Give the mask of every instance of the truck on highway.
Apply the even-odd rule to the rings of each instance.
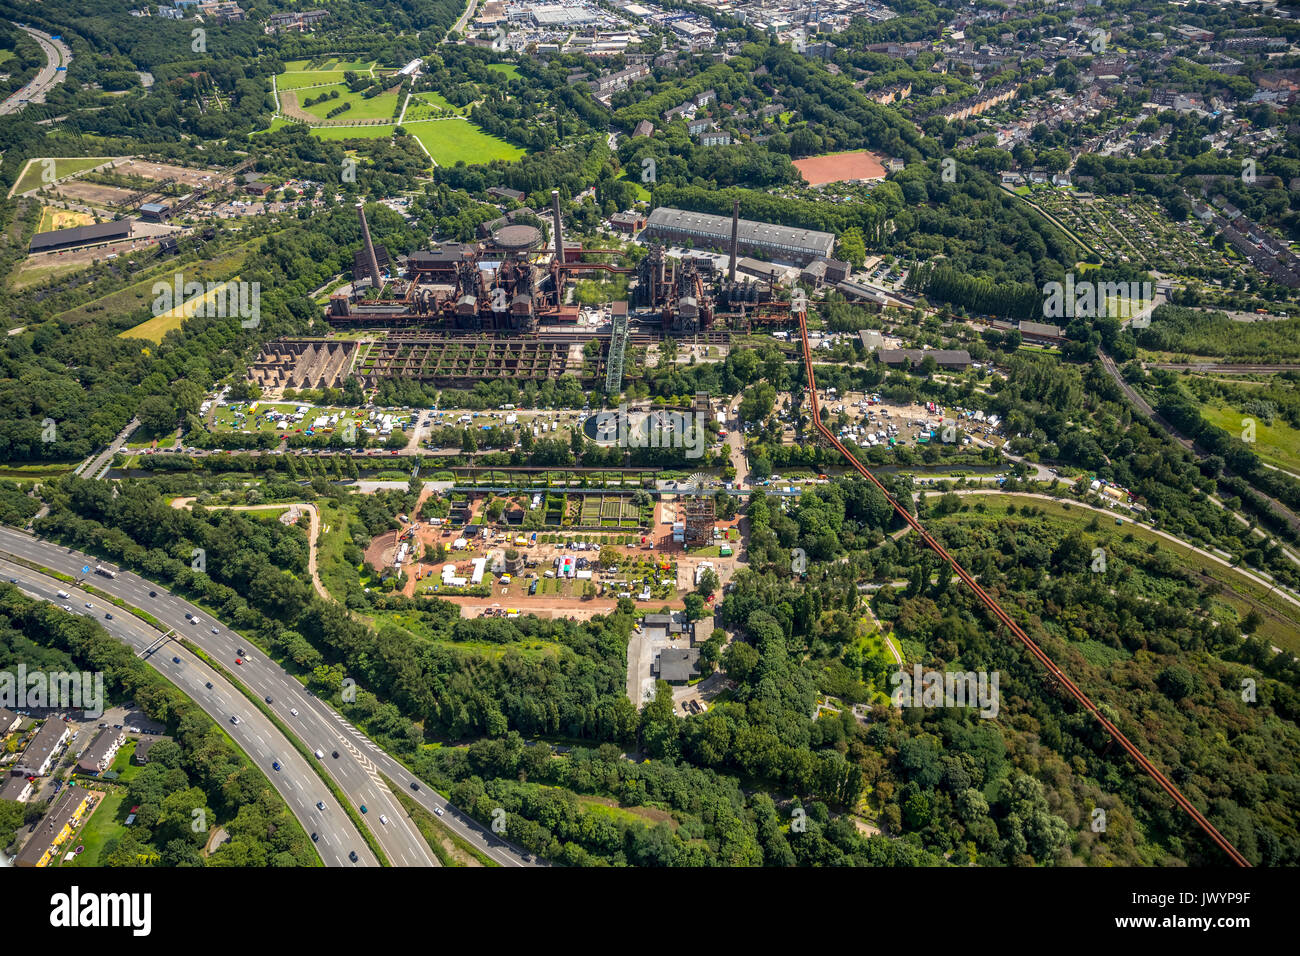
[[[94,567],[94,572],[99,575],[109,578],[114,578],[116,574],[114,570],[99,564]]]

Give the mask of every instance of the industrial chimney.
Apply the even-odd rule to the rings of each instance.
[[[737,253],[738,245],[738,230],[740,201],[736,198],[733,202],[733,210],[728,281],[732,283],[736,282]]]
[[[551,192],[555,251],[557,264],[561,265],[565,264],[565,257],[563,243],[559,194],[558,190],[553,189]]]
[[[373,288],[379,288],[381,281],[377,258],[364,212],[364,204],[359,202],[356,206],[367,256],[367,261],[371,274]]]

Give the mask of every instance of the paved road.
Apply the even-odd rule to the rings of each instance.
[[[250,706],[244,695],[197,657],[172,640],[159,644],[162,633],[130,614],[93,595],[15,563],[0,558],[0,574],[17,581],[15,586],[28,595],[94,617],[109,633],[125,643],[215,719],[275,787],[306,832],[321,834],[314,847],[327,866],[378,866],[378,862],[351,821],[305,760],[261,712]],[[347,856],[352,850],[359,856],[356,865]],[[324,812],[316,808],[317,800],[327,804]],[[229,723],[232,714],[240,717],[238,725]],[[142,654],[150,645],[158,648],[150,654]],[[112,620],[104,618],[104,613],[115,613]],[[279,772],[273,768],[276,761],[283,767]],[[70,597],[57,597],[61,589]]]
[[[40,46],[46,58],[46,63],[31,82],[13,94],[0,105],[0,116],[18,111],[27,103],[43,103],[47,92],[56,84],[63,81],[67,77],[66,69],[60,72],[59,67],[66,67],[71,59],[71,51],[62,40],[54,40],[50,35],[30,27],[20,26],[22,30],[32,36]]]
[[[466,26],[474,15],[478,4],[478,0],[469,0],[468,7],[449,32],[457,32],[463,39]],[[443,42],[447,42],[445,37]]]
[[[404,788],[409,796],[430,811],[443,810],[442,824],[499,864],[508,866],[541,865],[461,813],[399,763],[279,667],[256,652],[251,660],[237,668],[239,679],[255,694],[272,697],[272,710],[310,748],[323,751],[325,768],[354,803],[368,806],[367,822],[394,866],[435,866],[439,864],[381,777],[381,773]],[[128,571],[119,571],[114,579],[94,577],[94,586],[152,614],[167,626],[186,631],[187,638],[235,672],[234,660],[245,641],[222,625],[214,636],[209,614]],[[82,566],[95,564],[97,559],[7,527],[0,527],[0,550],[67,574],[80,575]],[[192,625],[184,618],[187,612],[199,617],[200,624]],[[387,826],[378,821],[380,813],[389,817]],[[412,782],[419,784],[419,791],[410,790]],[[158,597],[149,598],[149,590],[156,590]]]
[[[109,446],[97,455],[93,456],[77,468],[73,473],[90,480],[100,480],[106,475],[115,455],[119,452],[130,436],[140,426],[139,418],[133,418],[115,438]]]
[[[739,407],[743,396],[736,396],[727,408],[725,428],[729,431],[725,440],[731,464],[736,468],[736,476],[733,482],[734,487],[741,488],[748,482],[750,470],[744,447],[744,425],[739,414]]]

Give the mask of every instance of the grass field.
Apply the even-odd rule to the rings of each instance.
[[[50,265],[46,259],[32,260],[28,259],[21,264],[11,284],[12,290],[19,290],[39,283],[51,277],[81,270],[87,268],[87,263],[67,262],[57,262]]]
[[[407,107],[405,122],[409,122],[432,118],[440,114],[436,111],[445,110],[463,116],[463,111],[456,108],[436,91],[430,91],[412,97]]]
[[[505,64],[497,63],[495,64],[488,64],[487,68],[492,71],[502,73],[513,79],[519,78],[519,71],[518,67],[512,64]]]
[[[499,159],[512,161],[524,156],[524,150],[488,134],[465,120],[443,120],[405,123],[404,126],[410,134],[417,137],[439,166],[450,166],[462,160],[469,164],[486,163]]]
[[[526,151],[485,133],[463,119],[408,121],[402,125],[407,132],[419,139],[438,165],[447,167],[463,159],[467,164],[486,163],[496,159],[517,160]],[[356,138],[376,139],[392,137],[395,126],[386,124],[366,127],[313,127],[313,134],[328,140],[340,140]]]
[[[61,849],[60,858],[69,850],[84,844],[85,850],[66,865],[81,867],[98,867],[102,852],[109,838],[124,831],[128,809],[124,805],[127,798],[124,792],[107,794],[94,811],[89,820],[82,824],[79,830],[65,842]]]
[[[370,72],[374,65],[374,61],[365,61],[345,60],[338,57],[328,57],[318,61],[312,60],[302,60],[290,61],[285,64],[285,72],[307,72],[336,71],[341,72],[349,70],[356,72]]]
[[[184,320],[196,314],[197,310],[207,307],[216,301],[218,296],[222,295],[227,287],[239,278],[236,276],[200,296],[195,297],[145,321],[129,330],[119,333],[118,337],[144,339],[160,343],[167,332],[180,328]]]
[[[59,320],[71,323],[83,321],[106,314],[113,317],[147,306],[155,299],[152,289],[155,282],[162,281],[173,282],[173,268],[163,267],[155,270],[136,283],[58,314]],[[191,273],[185,272],[185,281],[223,281],[239,270],[253,245],[261,240],[251,241],[212,260],[194,265]]]
[[[276,76],[276,88],[281,91],[296,90],[325,84],[342,83],[346,71],[361,73],[372,73],[374,62],[363,63],[355,61],[343,61],[333,58],[321,62],[317,68],[311,61],[301,60],[287,63],[285,71]]]
[[[93,224],[94,218],[86,213],[43,206],[40,221],[38,225],[38,232],[42,232]]]
[[[1253,417],[1255,421],[1255,440],[1252,449],[1261,461],[1289,471],[1300,473],[1300,431],[1291,427],[1280,417],[1274,419],[1274,424],[1268,426],[1256,416],[1249,416],[1230,406],[1207,406],[1201,406],[1201,415],[1206,421],[1223,429],[1236,438],[1241,439],[1243,432],[1243,419]]]
[[[83,158],[56,158],[54,169],[56,179],[82,172],[110,161],[113,157],[85,157]],[[42,186],[45,182],[43,175],[46,168],[44,159],[38,158],[31,161],[24,173],[12,190],[10,195],[16,195]]]
[[[276,76],[276,87],[281,93],[289,91],[300,90],[325,84],[337,84],[343,82],[343,71],[320,71],[318,72],[286,72]]]
[[[296,125],[295,123],[282,117],[277,116],[272,119],[271,124],[264,130],[256,131],[250,135],[261,135],[266,133],[273,132],[281,128]]]
[[[326,115],[332,110],[346,103],[352,104],[350,109],[330,119],[331,122],[345,122],[351,120],[388,119],[393,116],[398,103],[396,94],[384,93],[367,99],[358,94],[349,92],[345,85],[339,83],[331,86],[314,89],[299,95],[299,106],[307,113],[325,122]],[[309,96],[318,96],[335,90],[339,92],[339,98],[326,100],[309,107],[302,104]]]

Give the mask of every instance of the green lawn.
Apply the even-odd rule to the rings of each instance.
[[[126,817],[129,813],[129,807],[125,806],[126,795],[123,791],[106,795],[89,819],[65,843],[61,849],[60,858],[69,850],[79,845],[85,845],[84,852],[65,865],[81,867],[99,866],[99,858],[109,838],[124,831]]]
[[[356,72],[370,72],[374,65],[374,61],[366,61],[344,60],[337,57],[328,57],[319,61],[307,60],[300,60],[290,61],[285,64],[285,72],[309,72],[336,71],[341,72],[349,70]]]
[[[406,122],[402,125],[407,132],[419,139],[438,165],[447,166],[462,160],[469,164],[487,163],[495,159],[515,160],[522,156],[525,151],[487,134],[463,119]],[[331,140],[387,138],[393,135],[394,125],[381,125],[350,127],[312,127],[312,133],[323,139]]]
[[[143,769],[141,765],[134,763],[132,759],[136,749],[138,741],[133,738],[127,740],[119,750],[110,769],[119,774],[118,782],[126,784],[135,778]]]
[[[110,161],[113,157],[86,157],[82,158],[56,158],[54,162],[55,178],[60,178],[90,169]],[[41,186],[45,183],[43,176],[46,166],[44,159],[38,158],[31,162],[11,194],[16,195]]]
[[[330,111],[346,103],[353,104],[350,109],[329,119],[333,122],[344,122],[354,120],[383,119],[391,119],[397,107],[398,100],[396,94],[384,93],[367,99],[358,93],[350,93],[345,85],[338,83],[331,86],[305,91],[299,95],[299,105],[306,112],[325,122]],[[336,90],[340,93],[338,98],[325,100],[311,106],[304,105],[305,99],[329,93]]]
[[[295,71],[278,74],[276,78],[276,88],[282,93],[288,91],[299,90],[324,84],[337,84],[343,82],[343,71]]]
[[[283,127],[296,125],[291,121],[282,117],[277,116],[272,119],[271,125],[267,129],[255,131],[252,135],[260,135],[266,133],[273,132]]]
[[[437,111],[444,110],[463,115],[463,111],[458,109],[436,91],[429,91],[412,97],[405,115],[405,121],[410,122],[433,118],[440,115]]]
[[[1240,440],[1243,436],[1243,419],[1250,417],[1255,420],[1255,441],[1251,448],[1261,461],[1289,471],[1300,473],[1300,431],[1291,427],[1280,417],[1275,418],[1273,425],[1267,425],[1257,416],[1248,416],[1236,409],[1226,405],[1201,407],[1201,415],[1207,421],[1225,430],[1230,435]]]
[[[497,159],[516,160],[524,155],[524,150],[486,133],[464,119],[405,123],[404,127],[412,135],[417,137],[439,166],[450,166],[462,160],[469,164],[487,163]]]
[[[516,79],[520,76],[518,67],[512,64],[507,64],[498,63],[494,64],[488,64],[487,69],[505,74],[512,79]]]

